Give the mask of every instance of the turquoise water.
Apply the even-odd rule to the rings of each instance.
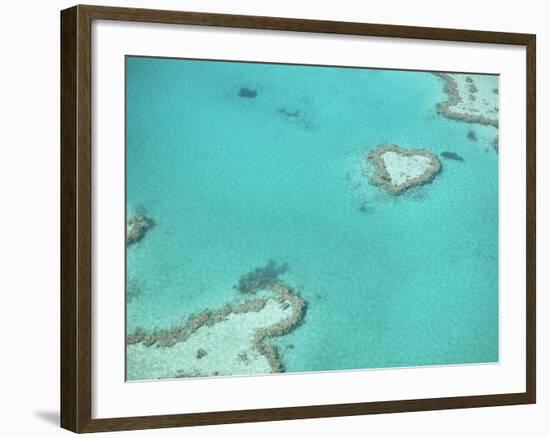
[[[498,157],[491,145],[496,129],[446,119],[436,114],[436,103],[446,100],[441,80],[431,73],[419,72],[128,57],[126,63],[127,85],[127,210],[145,208],[156,224],[140,242],[127,248],[127,277],[139,283],[141,294],[127,303],[127,331],[171,327],[204,308],[214,309],[240,298],[232,287],[240,276],[272,259],[290,266],[282,281],[297,288],[309,305],[302,325],[275,341],[287,372],[498,362]],[[360,171],[360,154],[384,143],[393,143],[406,148],[425,148],[437,155],[446,150],[458,153],[465,161],[442,160],[443,170],[431,184],[413,188],[395,197],[368,183]],[[255,99],[237,96],[241,86],[257,90]],[[477,132],[477,142],[466,138],[469,130]]]

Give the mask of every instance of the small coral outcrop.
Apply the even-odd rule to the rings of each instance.
[[[239,98],[240,97],[249,98],[255,98],[257,95],[258,94],[256,90],[245,87],[241,87],[238,93]]]
[[[142,240],[147,232],[156,224],[153,219],[142,213],[137,213],[129,218],[127,222],[126,238],[126,242],[127,246],[134,244]]]

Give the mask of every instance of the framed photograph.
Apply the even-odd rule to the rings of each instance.
[[[535,403],[535,35],[312,20],[86,6],[76,6],[61,12],[61,426],[76,433]]]

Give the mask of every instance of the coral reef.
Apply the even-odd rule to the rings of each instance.
[[[251,98],[255,98],[257,95],[258,94],[256,90],[245,87],[241,87],[238,93],[239,98],[240,97]]]
[[[141,329],[137,329],[126,337],[127,349],[133,349],[131,356],[140,366],[132,367],[133,373],[138,375],[144,360],[158,367],[162,357],[168,368],[156,373],[157,378],[176,377],[196,377],[223,374],[234,374],[223,370],[231,364],[242,372],[258,366],[265,372],[275,373],[284,371],[284,367],[276,347],[269,340],[287,334],[302,322],[306,309],[306,303],[297,293],[281,283],[276,283],[267,290],[262,298],[251,299],[236,305],[228,304],[215,312],[208,309],[190,317],[183,326],[148,333]],[[239,343],[227,342],[238,334],[234,330],[242,331],[245,336]],[[252,326],[247,327],[249,321],[254,321]],[[189,343],[191,350],[184,350]],[[253,315],[255,320],[249,320]],[[205,343],[210,343],[208,348]]]
[[[443,102],[438,103],[437,108],[438,113],[450,119],[462,121],[469,123],[474,123],[491,126],[498,128],[498,108],[487,110],[483,113],[480,108],[485,109],[489,107],[489,103],[485,101],[481,105],[476,102],[475,94],[479,91],[475,84],[473,79],[469,76],[463,78],[464,75],[434,72],[434,74],[444,80],[444,91],[447,95],[447,100]]]
[[[211,326],[223,320],[231,313],[238,314],[252,312],[259,312],[266,305],[266,300],[258,298],[250,300],[235,306],[227,305],[216,312],[211,312],[208,308],[195,315],[191,315],[183,326],[178,326],[166,330],[162,330],[148,334],[141,329],[137,329],[133,334],[127,336],[127,344],[133,344],[141,342],[148,346],[156,344],[160,347],[170,347],[179,342],[184,342],[190,338],[198,329],[204,326]]]
[[[367,154],[365,162],[372,164],[374,168],[374,172],[369,172],[371,168],[367,167],[366,172],[371,184],[383,187],[392,193],[398,194],[412,187],[424,184],[430,182],[441,169],[441,164],[437,157],[430,152],[424,149],[412,150],[405,149],[395,145],[382,145]]]
[[[151,229],[155,224],[152,218],[149,217],[145,214],[140,212],[135,214],[129,218],[127,222],[126,239],[126,244],[129,245],[136,243],[142,240],[149,229]]]
[[[475,131],[471,130],[469,130],[467,136],[467,138],[471,141],[477,141],[477,135]]]
[[[288,302],[292,310],[291,316],[269,327],[257,330],[253,343],[256,349],[268,359],[272,372],[284,372],[284,367],[279,358],[278,352],[276,348],[267,341],[271,338],[282,336],[296,327],[303,319],[306,308],[306,302],[297,294],[282,284],[275,284],[272,289],[280,302]]]
[[[279,276],[284,274],[288,270],[288,266],[286,263],[279,265],[272,260],[269,260],[266,266],[256,268],[240,277],[237,284],[233,287],[241,293],[254,293],[258,291],[270,288],[279,281]]]

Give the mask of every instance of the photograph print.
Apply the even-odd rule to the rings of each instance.
[[[480,72],[414,71],[359,67],[127,56],[125,62],[126,102],[126,381],[259,375],[274,373],[330,372],[373,369],[494,363],[499,361],[499,76]]]

